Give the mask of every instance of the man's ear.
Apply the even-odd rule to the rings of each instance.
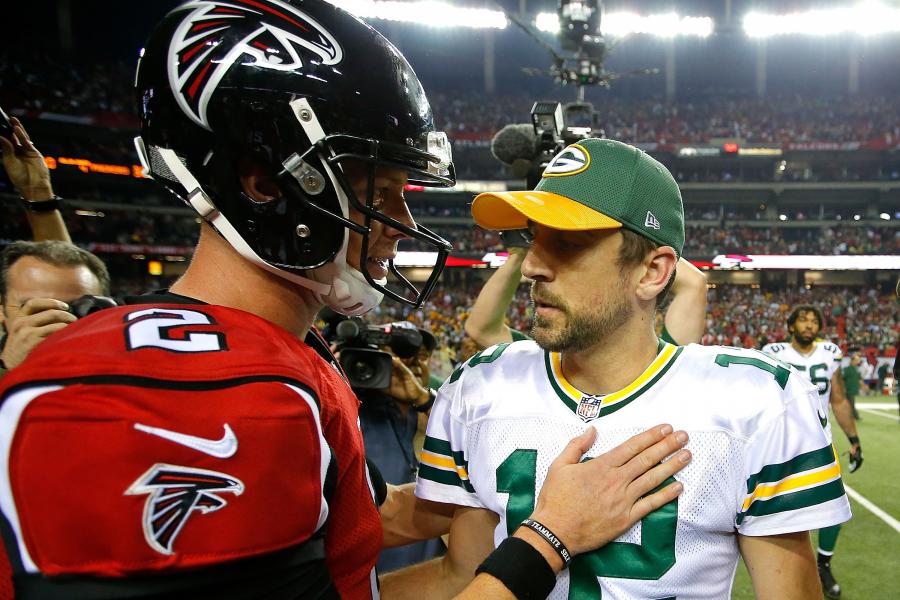
[[[660,294],[673,276],[677,261],[677,256],[673,248],[669,246],[662,246],[655,249],[648,254],[644,263],[644,274],[638,282],[636,292],[640,300],[651,301]]]
[[[243,192],[252,199],[257,202],[267,202],[276,199],[282,195],[274,180],[266,169],[265,169],[256,161],[248,157],[243,157],[238,162],[238,172],[241,185]]]

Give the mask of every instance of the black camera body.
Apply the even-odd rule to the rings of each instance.
[[[105,296],[85,295],[69,303],[68,312],[80,319],[99,311],[108,308],[117,307],[117,303],[111,298]]]
[[[357,317],[352,317],[336,323],[332,341],[336,342],[340,357],[340,364],[346,374],[352,390],[387,390],[390,386],[392,371],[392,355],[379,349],[389,346],[395,355],[401,358],[409,358],[415,356],[423,344],[423,336],[412,324],[398,323],[383,325],[368,325]]]

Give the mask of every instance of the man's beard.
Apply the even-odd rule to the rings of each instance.
[[[532,306],[534,310],[531,332],[531,336],[542,349],[553,352],[579,352],[598,345],[606,340],[632,316],[634,309],[623,292],[613,294],[605,303],[592,310],[576,313],[569,308],[561,297],[551,294],[534,282],[532,286],[532,299],[537,291],[539,300],[553,306],[561,311],[563,315],[555,315],[556,319],[562,318],[565,324],[556,327],[547,320],[539,316],[532,300]],[[624,290],[625,281],[619,281],[615,284],[620,290]]]
[[[801,346],[808,346],[812,344],[815,340],[818,334],[806,333],[793,333],[794,337]]]

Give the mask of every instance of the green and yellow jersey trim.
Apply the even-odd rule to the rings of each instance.
[[[762,516],[805,508],[840,498],[844,493],[839,463],[833,446],[829,445],[803,454],[783,463],[768,465],[747,480],[747,494],[735,521],[739,525],[749,516]]]
[[[624,407],[650,389],[671,367],[680,355],[684,348],[660,341],[660,349],[655,359],[636,380],[627,386],[617,391],[603,396],[600,411],[596,418],[612,413]],[[570,383],[565,377],[562,371],[562,357],[560,353],[554,352],[545,352],[545,365],[551,386],[559,397],[568,408],[577,414],[577,408],[582,398],[586,395]]]
[[[462,451],[453,451],[449,442],[432,437],[426,436],[420,460],[418,475],[423,478],[438,483],[462,488],[473,494],[474,490],[469,480],[467,462]]]

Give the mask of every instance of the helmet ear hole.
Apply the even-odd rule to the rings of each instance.
[[[247,157],[244,157],[238,160],[238,170],[240,186],[244,194],[252,201],[259,203],[272,201],[281,195],[276,183],[263,167],[253,160]]]

